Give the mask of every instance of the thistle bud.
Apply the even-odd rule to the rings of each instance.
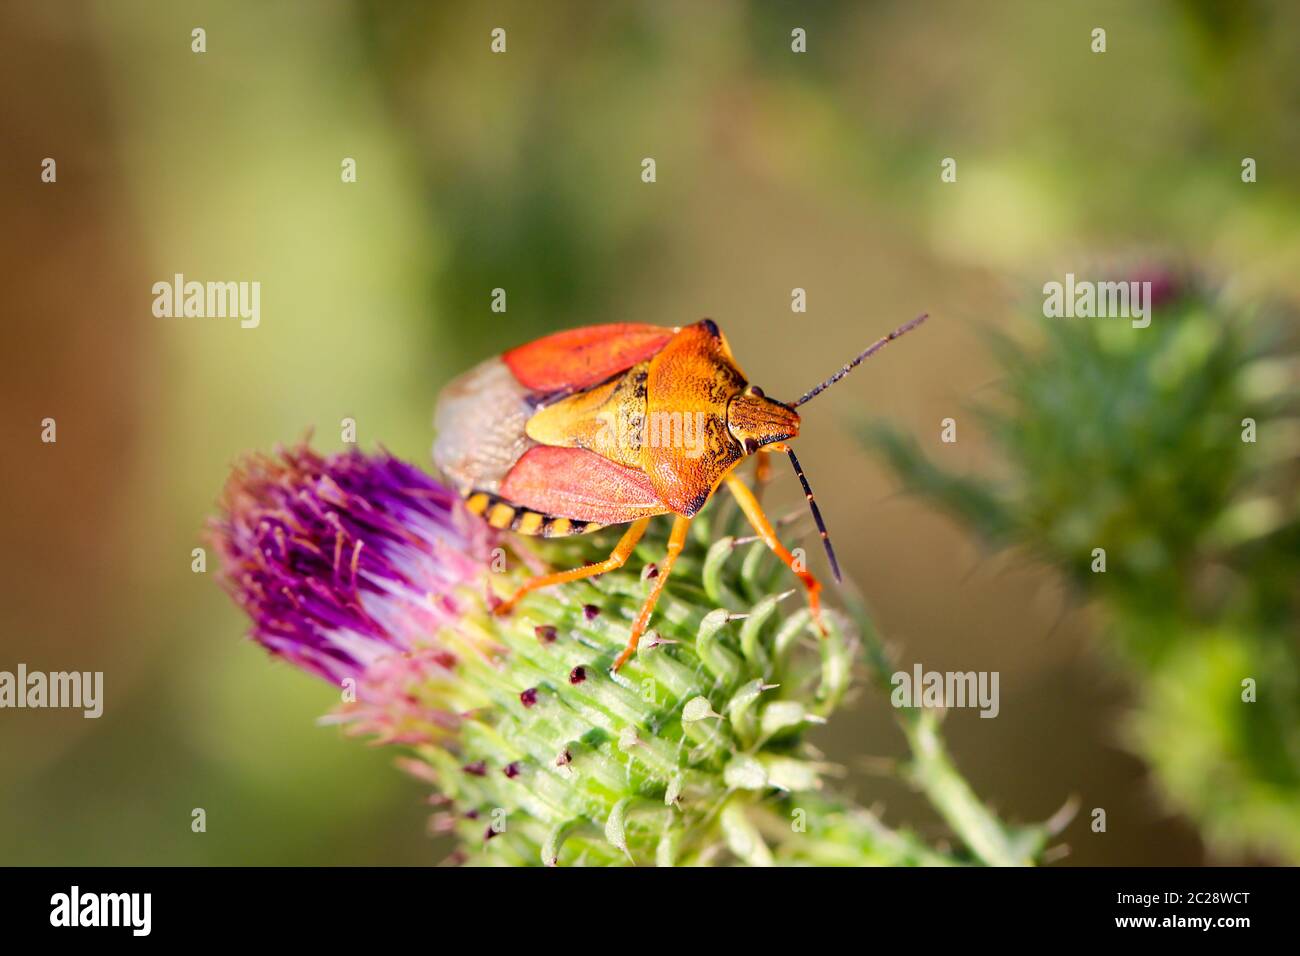
[[[246,461],[229,481],[214,528],[224,566],[221,580],[252,620],[252,636],[274,654],[334,683],[354,678],[358,692],[329,718],[360,732],[414,748],[403,766],[437,789],[440,811],[432,829],[460,836],[459,862],[512,864],[948,862],[947,856],[825,791],[825,759],[803,739],[807,729],[824,721],[843,696],[860,637],[847,617],[828,608],[825,637],[786,589],[789,572],[755,541],[737,545],[738,514],[719,501],[698,517],[636,656],[617,672],[611,668],[649,587],[640,563],[531,594],[505,617],[490,610],[536,571],[535,543],[553,567],[577,567],[609,554],[608,533],[531,543],[528,551],[465,512],[454,492],[394,457],[353,452],[323,457],[303,447]],[[993,825],[964,806],[954,816]],[[663,546],[661,530],[647,537],[647,547]],[[501,545],[519,548],[514,557],[501,561]]]

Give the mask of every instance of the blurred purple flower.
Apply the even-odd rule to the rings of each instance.
[[[1188,292],[1190,284],[1187,276],[1174,267],[1155,262],[1142,264],[1134,270],[1133,274],[1129,277],[1131,281],[1150,282],[1150,307],[1159,308],[1183,297]]]

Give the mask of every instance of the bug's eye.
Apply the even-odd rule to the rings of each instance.
[[[753,438],[747,438],[744,442],[744,449],[747,454],[755,454],[761,447],[759,442]]]
[[[761,398],[765,397],[765,393],[762,388],[756,385],[749,385],[748,390],[749,394],[755,397]]]

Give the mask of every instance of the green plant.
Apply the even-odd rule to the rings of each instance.
[[[342,686],[345,701],[332,718],[358,733],[410,748],[402,766],[437,788],[438,827],[459,835],[458,860],[478,864],[1026,864],[1035,861],[1054,831],[1053,825],[1008,828],[980,803],[947,756],[932,711],[897,711],[912,753],[899,772],[928,798],[960,843],[955,851],[940,850],[837,794],[824,780],[831,769],[804,738],[839,706],[860,660],[887,690],[890,663],[867,617],[828,610],[829,636],[820,637],[806,609],[792,606],[786,571],[760,543],[735,537],[738,516],[716,501],[698,518],[636,657],[617,673],[610,671],[664,544],[658,533],[648,537],[625,568],[532,595],[509,617],[490,613],[488,591],[510,592],[540,559],[568,567],[600,556],[599,543],[584,537],[531,544],[498,536],[463,510],[457,496],[417,469],[385,455],[343,454],[323,457],[302,447],[248,460],[229,482],[214,530],[227,589],[252,617],[254,637],[279,656]]]
[[[1152,768],[1166,800],[1197,821],[1212,847],[1300,861],[1300,643],[1296,629],[1300,573],[1300,498],[1296,486],[1300,363],[1278,343],[1282,322],[1240,305],[1187,277],[1158,273],[1141,277],[1152,282],[1155,312],[1149,328],[1134,328],[1124,319],[1043,319],[1039,346],[1022,346],[998,335],[992,340],[1002,372],[1002,399],[979,409],[980,420],[1005,465],[1002,478],[955,474],[926,458],[915,441],[885,423],[868,424],[862,433],[912,491],[948,511],[992,546],[1022,549],[1056,568],[1078,593],[1103,609],[1105,643],[1134,684],[1136,700],[1125,737]]]

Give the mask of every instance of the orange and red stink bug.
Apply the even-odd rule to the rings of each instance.
[[[780,542],[752,491],[733,472],[740,460],[759,452],[782,451],[788,454],[804,490],[837,581],[840,572],[824,524],[798,460],[785,442],[798,436],[801,418],[795,409],[843,377],[866,358],[925,319],[923,314],[872,345],[837,373],[792,404],[770,399],[741,373],[717,324],[708,319],[680,328],[619,324],[584,327],[550,335],[485,361],[449,384],[438,399],[434,461],[465,497],[468,509],[499,529],[550,537],[589,533],[609,525],[631,524],[607,559],[584,567],[534,577],[494,610],[505,614],[531,590],[597,575],[624,565],[654,515],[675,514],[665,558],[614,668],[619,669],[635,651],[694,517],[724,481],[762,541],[803,581],[815,622],[821,627],[818,583]]]

